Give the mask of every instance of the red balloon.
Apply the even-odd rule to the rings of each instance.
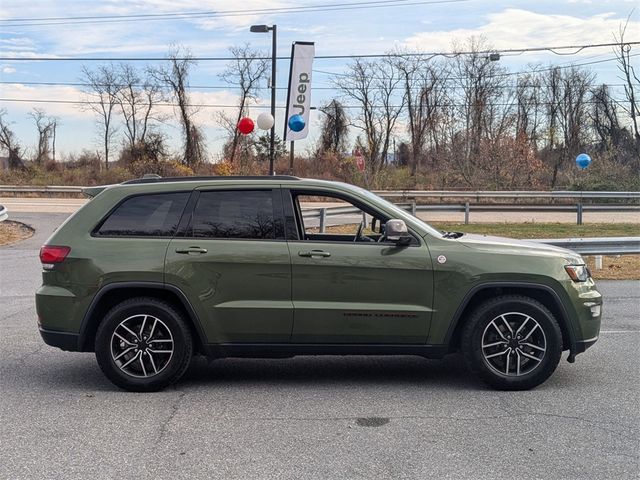
[[[254,131],[255,125],[252,119],[248,117],[243,117],[239,122],[237,126],[237,127],[241,134],[246,135],[247,135]]]

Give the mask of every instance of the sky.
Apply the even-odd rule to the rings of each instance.
[[[271,34],[249,33],[251,24],[276,24],[278,32],[278,56],[288,56],[293,41],[315,41],[317,55],[381,54],[397,48],[426,52],[448,52],[472,36],[482,36],[495,49],[509,49],[610,43],[621,25],[631,15],[625,41],[640,41],[640,9],[636,0],[540,0],[536,1],[426,0],[308,0],[295,2],[287,0],[112,0],[93,1],[65,0],[1,0],[0,8],[0,109],[7,110],[6,118],[25,147],[32,153],[38,136],[29,113],[35,106],[59,118],[57,150],[62,155],[84,149],[100,150],[100,142],[92,113],[75,104],[37,103],[33,100],[60,100],[72,102],[87,99],[78,85],[29,85],[28,82],[76,83],[81,81],[81,68],[99,65],[97,61],[46,61],[44,57],[88,57],[106,59],[117,57],[142,57],[163,58],[172,44],[187,47],[194,56],[227,57],[229,47],[246,43],[269,54],[271,46]],[[544,52],[502,55],[501,63],[511,71],[526,70],[534,63],[566,65],[571,63],[600,62],[590,65],[600,82],[621,84],[615,61],[604,61],[614,57],[610,46],[580,51],[561,50],[562,56]],[[202,60],[192,71],[190,85],[218,88],[191,88],[192,103],[229,105],[237,102],[237,92],[226,86],[218,77],[226,62]],[[311,104],[317,106],[340,94],[332,88],[330,72],[342,73],[351,60],[315,58]],[[216,108],[201,108],[195,121],[204,129],[209,151],[216,155],[225,136],[215,121]],[[320,123],[319,114],[313,113],[310,119],[310,134],[307,140],[299,141],[295,150],[310,150],[317,139]],[[171,119],[162,127],[175,150],[179,148],[180,126]],[[284,59],[277,63],[277,87],[287,87],[289,62]],[[131,19],[120,16],[194,12],[200,15],[180,18],[147,17]],[[276,132],[282,134],[284,118],[280,109],[276,117]],[[287,91],[278,89],[277,104],[284,107]],[[264,83],[261,90],[261,104],[268,105],[268,91]],[[323,11],[306,12],[299,7],[325,6]],[[70,24],[68,18],[86,16],[111,18],[75,20]],[[249,113],[254,119],[264,109],[252,108]],[[631,62],[640,70],[640,57],[634,57]],[[157,62],[134,62],[139,67]],[[620,87],[613,91],[621,97]],[[632,49],[640,52],[640,44]]]

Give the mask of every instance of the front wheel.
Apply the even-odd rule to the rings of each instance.
[[[561,356],[563,343],[561,330],[552,313],[541,303],[528,297],[516,295],[507,295],[490,299],[475,310],[462,331],[461,346],[468,367],[486,383],[495,388],[503,390],[526,390],[540,385],[555,371]]]
[[[115,385],[130,391],[156,391],[164,388],[179,379],[187,369],[193,352],[191,333],[182,316],[170,305],[154,298],[141,298],[127,300],[115,306],[105,317],[101,323],[96,334],[95,351],[98,363],[103,372]]]

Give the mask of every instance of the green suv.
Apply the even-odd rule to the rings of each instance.
[[[595,342],[599,334],[602,299],[581,257],[570,250],[509,239],[439,231],[371,192],[348,184],[283,176],[262,177],[146,178],[111,186],[85,189],[91,200],[59,227],[40,250],[44,282],[35,295],[39,328],[45,343],[70,351],[94,352],[104,374],[117,386],[134,391],[154,391],[165,387],[181,378],[195,352],[212,357],[291,357],[297,355],[417,355],[433,359],[461,350],[470,369],[493,388],[512,390],[530,389],[545,381],[557,367],[563,350],[569,350],[569,362]]]

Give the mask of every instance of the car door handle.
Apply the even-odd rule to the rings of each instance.
[[[179,254],[202,254],[207,253],[207,249],[202,248],[193,246],[194,247],[183,248],[179,248],[175,249],[175,252]]]
[[[332,253],[320,250],[312,250],[310,251],[299,251],[298,254],[301,257],[312,257],[310,258],[319,257],[330,257]]]

